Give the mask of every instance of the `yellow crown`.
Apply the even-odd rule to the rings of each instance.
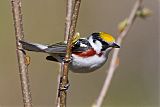
[[[115,38],[109,34],[108,34],[104,32],[99,32],[101,38],[105,41],[111,43],[111,42],[115,42]]]

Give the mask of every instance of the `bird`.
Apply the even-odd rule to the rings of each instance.
[[[71,54],[71,60],[69,64],[69,70],[76,73],[87,73],[95,71],[100,68],[104,65],[108,58],[109,54],[113,48],[120,48],[120,46],[115,42],[115,38],[111,35],[107,33],[103,32],[97,32],[90,34],[88,37],[84,38],[78,38],[78,40],[74,41],[74,42],[71,48],[72,53]],[[47,60],[62,63],[64,62],[64,60],[66,53],[67,43],[65,42],[61,42],[50,45],[45,45],[37,43],[33,43],[26,41],[22,40],[18,41],[22,44],[22,48],[25,50],[30,51],[47,53],[48,55],[46,58]]]

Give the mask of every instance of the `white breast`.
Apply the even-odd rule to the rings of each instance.
[[[70,65],[70,70],[74,72],[80,73],[84,73],[91,72],[99,68],[105,63],[107,59],[106,57],[102,55],[101,57],[97,55],[96,55],[89,57],[83,58],[78,56],[74,54],[72,54],[73,59]]]

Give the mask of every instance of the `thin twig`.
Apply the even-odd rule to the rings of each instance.
[[[65,20],[66,18],[65,25],[65,29],[64,33],[65,37],[64,35],[64,41],[66,42],[68,38],[69,34],[69,32],[71,24],[71,20],[73,8],[72,4],[73,6],[73,0],[67,0],[66,5],[66,16]],[[56,86],[58,86],[57,93],[56,102],[56,106],[59,107],[60,102],[59,93],[59,89],[60,85],[59,87],[60,79],[62,74],[63,68],[63,64],[60,64],[60,69],[59,73],[57,77],[58,81],[57,80],[58,85]]]
[[[73,0],[69,2],[75,3],[73,4],[75,5],[71,4],[73,5],[68,5],[67,8],[71,8],[68,10],[70,11],[67,11],[67,16],[71,16],[69,15],[68,14],[72,14],[71,21],[70,18],[65,21],[69,21],[71,22],[67,22],[65,23],[70,23],[70,28],[68,29],[70,30],[65,30],[66,33],[65,38],[68,37],[67,42],[67,46],[66,55],[64,60],[63,69],[62,76],[61,74],[60,80],[58,94],[58,107],[66,107],[67,92],[66,88],[69,83],[68,80],[68,70],[69,72],[68,68],[71,55],[72,41],[72,39],[75,33],[75,30],[78,17],[79,11],[81,0],[75,0],[75,2],[73,2]],[[74,6],[73,11],[73,14],[71,13],[68,12],[72,12],[70,9],[72,9],[72,6]],[[67,27],[69,26],[64,26]],[[68,32],[69,31],[69,34]]]
[[[103,87],[97,99],[95,104],[92,106],[97,107],[101,107],[103,101],[108,91],[109,87],[111,83],[112,78],[114,74],[115,70],[117,67],[116,60],[117,62],[118,56],[120,49],[114,49],[112,59],[111,57],[111,62],[108,70],[107,71],[107,75],[105,80],[104,83]],[[118,35],[117,41],[116,43],[120,45],[121,45],[122,42],[124,38],[127,34],[135,20],[136,16],[137,9],[138,10],[141,6],[142,0],[137,0],[130,14],[128,19],[126,28]]]
[[[66,16],[65,29],[65,33],[64,36],[65,34],[64,38],[65,36],[65,41],[67,41],[69,34],[69,32],[71,24],[71,20],[73,8],[73,1],[75,0],[67,0],[67,3],[66,6],[67,4],[66,9]]]
[[[28,68],[26,63],[24,62],[26,61],[24,52],[21,50],[19,50],[23,48],[22,47],[20,43],[19,44],[19,40],[22,40],[24,36],[23,29],[22,18],[21,5],[21,1],[19,0],[11,0],[12,8],[13,17],[15,30],[16,44],[16,51],[18,59],[19,72],[21,84],[21,86],[23,98],[24,107],[32,107],[32,100],[30,88],[29,81]]]

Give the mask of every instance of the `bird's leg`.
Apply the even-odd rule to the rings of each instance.
[[[21,50],[25,57],[25,64],[28,66],[30,64],[31,60],[30,56],[26,54],[25,50],[21,48],[19,48],[20,52]]]
[[[66,59],[64,57],[63,62],[66,63],[70,63],[73,59],[72,55],[70,58]]]
[[[60,83],[59,90],[61,91],[68,90],[68,89],[70,85],[68,80],[66,85],[61,84],[63,83],[62,82],[63,77],[60,78]]]

